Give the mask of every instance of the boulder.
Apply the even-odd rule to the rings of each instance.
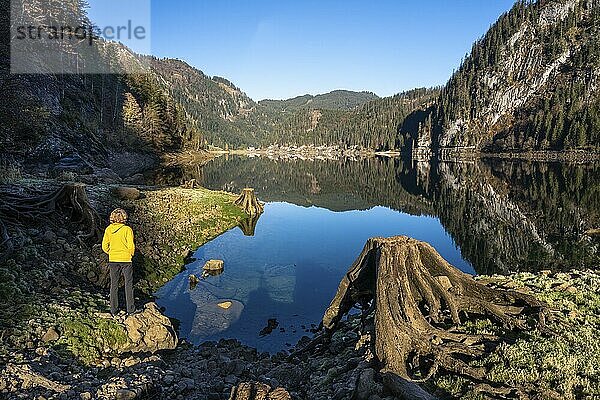
[[[64,173],[71,173],[79,175],[85,175],[93,173],[93,168],[88,162],[81,158],[78,154],[75,153],[68,156],[62,158],[52,167],[51,172],[52,177],[58,177]]]
[[[178,341],[176,333],[169,319],[161,313],[155,303],[147,303],[142,311],[129,316],[125,319],[123,323],[126,329],[129,340],[126,351],[135,352],[147,352],[154,353],[160,350],[170,350],[176,348]]]
[[[131,187],[116,187],[111,190],[112,195],[117,198],[121,200],[137,200],[141,198],[141,193],[138,189]]]
[[[203,267],[203,270],[208,271],[220,271],[224,269],[224,262],[221,260],[208,260]]]
[[[59,339],[60,337],[59,333],[58,333],[54,327],[50,327],[47,331],[42,337],[42,340],[44,343],[53,342]]]
[[[122,181],[127,184],[142,185],[145,183],[145,178],[143,174],[139,173],[126,177]]]

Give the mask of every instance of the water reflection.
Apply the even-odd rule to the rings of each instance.
[[[262,200],[287,202],[304,206],[313,205],[335,211],[364,210],[377,206],[384,206],[414,215],[428,215],[438,217],[461,249],[465,258],[473,265],[478,273],[506,272],[512,270],[564,269],[594,267],[598,264],[598,238],[585,235],[586,231],[600,227],[600,171],[598,165],[576,165],[498,160],[463,163],[419,163],[397,159],[371,158],[355,161],[344,160],[304,161],[300,160],[276,161],[263,158],[221,157],[200,168],[196,166],[170,172],[181,181],[196,180],[205,187],[236,192],[247,186],[254,187]],[[241,227],[245,232],[252,233],[250,227]]]
[[[262,214],[256,214],[254,215],[253,215],[248,218],[241,221],[238,226],[245,236],[254,236],[257,224]]]
[[[563,165],[555,163],[531,163],[500,160],[464,163],[416,163],[393,159],[367,159],[355,161],[277,161],[261,158],[230,157],[217,159],[202,167],[172,169],[161,179],[196,180],[205,187],[238,193],[243,187],[254,187],[261,200],[270,202],[261,218],[249,220],[199,249],[195,254],[196,261],[157,293],[159,304],[166,307],[168,315],[181,320],[180,334],[193,342],[232,337],[261,350],[278,351],[307,333],[313,324],[318,324],[341,279],[370,236],[406,235],[429,242],[452,264],[469,273],[497,273],[548,269],[596,268],[599,263],[600,237],[587,233],[600,227],[600,171],[598,165]],[[193,291],[189,288],[189,273],[200,275],[204,262],[211,259],[224,259],[225,273],[201,280]],[[276,319],[279,325],[270,335],[261,338],[259,333],[269,319]],[[222,302],[232,302],[229,308],[219,307]]]
[[[239,229],[235,228],[198,249],[194,255],[195,261],[187,266],[187,270],[162,287],[157,294],[157,303],[165,307],[167,315],[180,320],[180,335],[195,343],[232,337],[261,350],[276,351],[286,348],[286,343],[295,343],[320,321],[348,267],[358,255],[369,237],[378,236],[408,235],[430,242],[449,261],[466,272],[473,273],[472,267],[463,260],[457,247],[436,218],[413,216],[386,208],[376,207],[366,211],[333,212],[326,209],[314,207],[307,208],[285,203],[268,203],[254,236],[247,236]],[[200,280],[195,288],[190,288],[188,282],[190,273],[199,277],[205,262],[212,259],[224,260],[224,272],[220,275]],[[276,319],[280,326],[269,335],[261,338],[260,333],[270,319]],[[232,302],[232,306],[226,310],[218,305],[224,302]]]

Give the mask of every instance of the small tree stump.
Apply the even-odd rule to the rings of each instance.
[[[235,204],[241,208],[247,214],[251,216],[262,214],[264,212],[264,208],[262,204],[258,200],[255,194],[254,189],[250,188],[244,188],[239,196],[235,202]]]
[[[292,400],[290,395],[284,388],[278,388],[273,390],[270,386],[263,383],[253,382],[244,382],[232,388],[229,400]]]
[[[361,303],[369,314],[374,313],[375,352],[384,371],[393,373],[410,382],[421,382],[427,380],[441,369],[484,382],[487,372],[484,368],[471,366],[468,361],[479,359],[490,349],[502,342],[502,337],[487,335],[477,335],[461,332],[458,328],[461,323],[478,318],[489,319],[502,328],[500,332],[525,331],[535,328],[528,321],[532,321],[544,330],[546,310],[545,304],[529,295],[513,291],[493,289],[476,281],[469,275],[457,269],[444,260],[429,244],[402,236],[387,239],[381,238],[371,238],[340,284],[338,291],[323,318],[323,326],[328,330],[334,329],[338,321],[357,303]]]

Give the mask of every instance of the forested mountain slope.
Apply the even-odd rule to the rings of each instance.
[[[535,2],[519,1],[493,25],[486,35],[474,44],[471,52],[443,89],[434,110],[422,119],[416,140],[420,148],[471,147],[480,150],[496,152],[501,151],[580,149],[600,150],[600,4],[599,0],[540,0]]]
[[[9,18],[10,0],[0,0],[0,28],[3,32],[0,47],[0,84],[3,100],[0,104],[0,142],[2,163],[19,165],[28,169],[59,174],[63,172],[88,173],[104,168],[128,175],[118,166],[129,165],[129,174],[150,166],[163,154],[182,149],[198,135],[192,120],[154,74],[101,74],[95,75],[73,74],[56,74],[24,75],[10,74]],[[79,0],[69,0],[61,3],[48,3],[45,12],[31,7],[32,2],[23,2],[23,10],[31,18],[50,25],[53,13],[69,12],[74,26],[87,26],[91,24]],[[97,56],[98,62],[119,66],[141,62],[140,58],[125,47],[116,44],[100,43]],[[41,58],[37,62],[43,63],[45,59]]]
[[[134,75],[9,75],[9,0],[0,0],[0,25],[4,33],[0,49],[0,81],[3,97],[0,107],[0,146],[5,160],[51,166],[66,158],[69,165],[82,169],[109,167],[119,163],[115,156],[131,153],[143,156],[142,166],[168,152],[204,148],[209,144],[225,147],[265,146],[272,144],[354,146],[378,150],[401,149],[408,153],[416,146],[427,153],[442,148],[467,148],[491,152],[576,149],[599,150],[600,143],[600,0],[559,0],[519,1],[478,41],[444,88],[419,89],[384,98],[365,92],[336,91],[318,96],[306,95],[287,100],[265,100],[257,103],[227,79],[208,76],[182,61],[141,56],[120,45],[104,43],[101,62],[119,65],[147,63],[146,73]],[[91,24],[79,0],[68,0],[60,5],[83,25]]]
[[[363,105],[368,102],[378,99],[378,96],[371,92],[356,92],[344,90],[336,90],[329,93],[314,96],[309,94],[304,95],[285,100],[263,100],[258,103],[278,111],[295,111],[303,109],[341,110],[350,110]]]

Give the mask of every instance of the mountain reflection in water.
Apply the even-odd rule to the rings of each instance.
[[[375,158],[356,161],[275,161],[263,158],[221,157],[200,168],[180,168],[164,172],[160,175],[178,183],[193,179],[207,188],[239,192],[244,186],[254,187],[261,200],[270,202],[260,219],[233,230],[200,248],[195,255],[197,261],[187,266],[188,270],[163,287],[157,294],[168,315],[181,320],[181,335],[195,342],[233,336],[260,350],[274,351],[286,348],[286,343],[295,343],[314,324],[318,324],[343,275],[359,253],[368,237],[405,234],[429,242],[451,263],[467,272],[480,274],[594,267],[598,264],[598,237],[585,233],[600,226],[600,172],[597,166],[505,161],[458,163],[417,163]],[[225,259],[225,273],[205,280],[191,291],[187,279],[189,273],[201,273],[201,265],[210,258]],[[258,334],[269,318],[276,318],[281,325],[270,335],[262,339]],[[225,299],[233,302],[226,311],[216,305]]]

